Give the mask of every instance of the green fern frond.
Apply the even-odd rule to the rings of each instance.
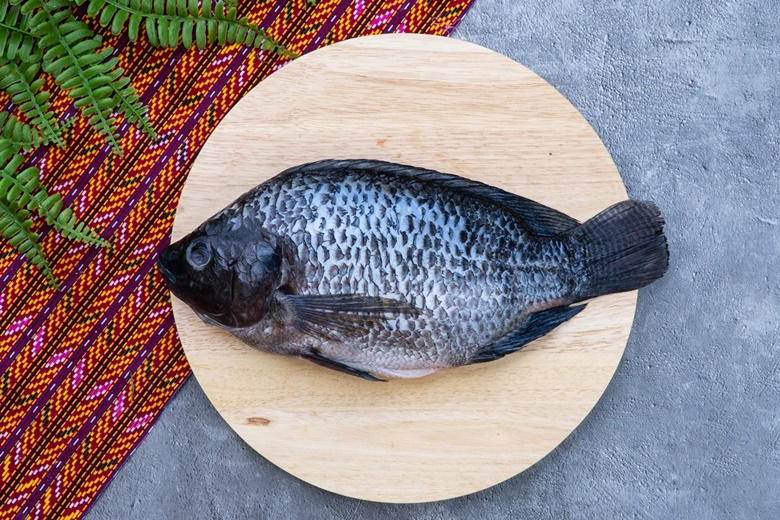
[[[65,238],[74,239],[100,246],[109,245],[84,223],[77,219],[70,208],[63,209],[63,201],[59,194],[50,195],[40,183],[40,171],[33,166],[20,170],[25,158],[17,152],[35,139],[35,132],[29,125],[25,125],[6,112],[0,112],[0,124],[2,128],[0,140],[0,234],[11,246],[24,255],[35,266],[42,271],[52,285],[58,286],[38,241],[39,236],[30,230],[33,222],[29,215],[34,211]]]
[[[188,49],[195,43],[202,50],[206,45],[217,42],[221,45],[229,43],[237,43],[272,51],[284,57],[293,58],[297,56],[275,40],[264,30],[253,23],[249,23],[246,16],[238,18],[235,2],[219,1],[213,6],[213,14],[208,7],[202,9],[196,0],[89,0],[87,15],[98,18],[100,24],[105,27],[110,26],[112,33],[119,34],[128,25],[128,37],[133,41],[137,39],[143,22],[150,43],[155,46],[176,47],[181,43]],[[80,5],[88,0],[74,0]]]
[[[36,53],[36,38],[28,31],[29,23],[29,14],[22,14],[22,7],[19,5],[12,5],[7,1],[0,1],[0,56],[9,60],[13,60],[18,58],[26,62],[34,61]]]
[[[16,151],[22,150],[29,151],[42,145],[44,140],[31,126],[20,121],[14,116],[5,111],[0,111],[0,150],[10,146]]]
[[[132,85],[130,85],[130,79],[122,76],[124,69],[118,68],[112,71],[108,74],[112,80],[110,84],[114,92],[115,98],[119,100],[119,104],[117,108],[117,112],[124,114],[126,120],[132,124],[136,124],[152,139],[156,139],[156,133],[148,116],[147,106],[140,101],[140,97]]]
[[[39,171],[33,166],[22,171],[15,177],[7,174],[6,170],[0,170],[0,184],[5,183],[9,185],[9,192],[17,195],[16,203],[20,206],[25,206],[27,210],[35,211],[50,225],[65,238],[74,239],[90,244],[106,247],[110,244],[102,239],[83,222],[79,221],[70,208],[62,209],[63,204],[61,196],[57,194],[50,195],[40,184]]]
[[[8,202],[4,199],[0,199],[0,235],[15,249],[26,256],[27,260],[42,271],[51,284],[58,288],[58,284],[42,251],[38,241],[39,236],[30,229],[32,222],[29,217],[30,212],[24,208],[13,202]]]
[[[113,67],[110,58],[113,49],[109,47],[96,53],[102,44],[101,39],[83,22],[75,20],[70,9],[53,10],[53,7],[61,7],[68,4],[59,0],[50,0],[46,3],[35,1],[41,9],[33,16],[30,22],[32,33],[39,38],[39,46],[43,51],[43,70],[53,76],[57,84],[62,88],[69,91],[69,97],[75,100],[74,105],[79,108],[88,121],[107,141],[118,156],[122,153],[117,134],[117,124],[111,113],[118,103],[114,96],[114,90],[111,85],[114,80],[107,74]]]
[[[0,162],[3,166],[0,170],[0,193],[6,202],[15,204],[30,211],[35,211],[50,225],[65,238],[71,238],[95,245],[108,246],[108,243],[98,237],[96,233],[84,223],[78,221],[70,208],[62,209],[63,203],[60,194],[50,195],[40,183],[40,172],[36,167],[31,167],[18,171],[24,160],[22,156],[14,153],[12,149],[0,149]]]
[[[35,61],[23,64],[17,60],[8,61],[0,59],[0,88],[8,93],[12,100],[26,116],[31,124],[38,128],[45,144],[51,142],[60,147],[65,147],[60,137],[60,130],[57,124],[55,115],[51,109],[51,104],[48,100],[52,94],[41,89],[44,82],[43,78],[36,78],[40,68],[39,62]]]

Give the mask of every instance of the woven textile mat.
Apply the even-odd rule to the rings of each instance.
[[[121,125],[123,157],[113,155],[107,145],[80,121],[69,132],[67,149],[39,149],[27,161],[41,169],[44,186],[62,195],[78,214],[114,246],[104,249],[64,240],[39,222],[36,229],[63,290],[57,292],[7,244],[0,244],[0,518],[80,518],[155,421],[156,417],[190,373],[175,331],[169,296],[154,265],[159,252],[168,242],[178,198],[193,160],[215,126],[242,95],[284,63],[275,56],[255,49],[237,46],[171,50],[151,48],[143,37],[132,43],[125,38],[107,37],[120,53],[120,63],[147,105],[158,136],[154,142],[133,126]],[[246,1],[240,1],[238,9],[299,55],[344,39],[386,32],[450,33],[473,0],[321,0],[313,7],[304,1]],[[71,115],[75,111],[61,92],[54,100],[55,109]]]

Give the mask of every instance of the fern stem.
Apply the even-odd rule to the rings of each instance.
[[[182,16],[163,14],[158,14],[154,12],[148,12],[134,9],[131,7],[115,0],[106,0],[106,3],[113,6],[119,10],[122,10],[134,14],[138,14],[146,18],[160,19],[164,19],[169,21],[173,20],[177,20],[181,22],[188,20],[192,21],[194,19],[190,16]],[[240,24],[250,30],[249,24]],[[234,22],[238,24],[238,21]]]
[[[13,32],[19,33],[25,35],[25,36],[34,37],[32,33],[15,26],[8,25],[2,22],[0,22],[0,28],[3,28]]]
[[[35,145],[29,142],[24,142],[16,141],[10,138],[0,137],[0,150],[3,150],[7,148],[11,148],[16,154],[23,149],[29,150]]]
[[[39,104],[35,97],[36,93],[33,92],[23,73],[19,68],[17,63],[13,61],[7,62],[12,68],[14,73],[21,79],[20,81],[29,97],[28,101],[33,103],[34,109],[33,111],[40,121],[41,132],[60,148],[64,148],[64,143],[61,139],[58,130],[51,126],[47,119],[46,112]]]

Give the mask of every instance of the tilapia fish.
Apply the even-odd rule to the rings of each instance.
[[[326,367],[368,379],[421,377],[441,369],[495,360],[516,351],[579,313],[585,305],[573,305],[600,295],[637,289],[661,277],[668,268],[668,249],[658,208],[651,202],[626,201],[614,205],[582,224],[558,211],[491,186],[449,174],[402,165],[368,160],[327,160],[291,168],[251,190],[160,254],[158,268],[173,294],[188,304],[204,322],[221,327],[261,351],[303,358]]]

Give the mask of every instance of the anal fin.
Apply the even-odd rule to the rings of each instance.
[[[300,356],[318,365],[364,379],[369,381],[380,382],[387,382],[384,380],[376,377],[364,371],[354,368],[350,366],[333,360],[321,355],[316,350]]]
[[[478,363],[496,360],[519,350],[528,343],[545,335],[559,325],[573,317],[584,309],[586,305],[581,305],[572,307],[564,305],[548,309],[530,314],[527,320],[519,327],[476,354],[469,363]]]

